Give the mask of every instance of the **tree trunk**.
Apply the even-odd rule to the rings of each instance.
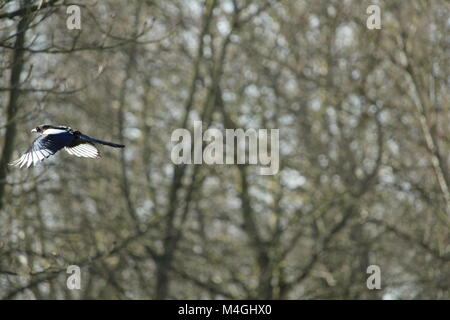
[[[13,54],[13,62],[10,79],[10,84],[9,101],[6,113],[6,129],[3,148],[0,161],[0,211],[3,207],[4,203],[4,196],[8,166],[11,159],[17,127],[16,118],[19,107],[18,101],[20,94],[20,79],[24,64],[24,51],[23,47],[25,42],[25,35],[30,21],[30,17],[27,13],[20,20],[17,27],[17,34]]]

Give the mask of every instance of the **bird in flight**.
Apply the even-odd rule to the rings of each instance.
[[[70,127],[64,126],[41,125],[30,131],[41,134],[38,138],[34,140],[29,149],[18,159],[12,162],[10,165],[22,167],[25,166],[28,168],[36,163],[45,159],[54,154],[63,148],[71,155],[79,157],[96,158],[100,157],[100,153],[95,144],[101,144],[116,148],[124,148],[124,145],[100,140],[83,134],[79,131],[74,130]]]

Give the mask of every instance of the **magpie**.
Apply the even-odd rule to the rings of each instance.
[[[41,134],[40,136],[34,140],[32,144],[26,152],[18,159],[9,164],[12,165],[21,167],[25,166],[28,168],[36,163],[45,159],[54,154],[63,148],[71,155],[79,157],[96,158],[100,157],[100,153],[95,144],[101,144],[116,148],[124,148],[124,145],[100,140],[83,134],[79,131],[74,130],[70,127],[66,126],[41,125],[30,131]]]

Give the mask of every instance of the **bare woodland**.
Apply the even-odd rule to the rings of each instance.
[[[66,28],[68,1],[0,0],[0,299],[449,299],[450,295],[450,91],[450,2],[445,0],[422,1],[314,0],[216,0],[78,1],[81,12],[81,31]],[[191,127],[194,120],[201,120],[206,128],[278,128],[280,132],[280,173],[262,177],[254,165],[174,165],[170,159],[172,130]],[[104,156],[96,160],[75,158],[62,151],[32,169],[8,167],[35,139],[29,130],[43,123],[67,125],[100,138],[126,144],[123,150],[100,149]],[[366,25],[368,6],[375,3],[381,7],[382,29],[369,30]],[[81,267],[81,290],[69,290],[66,285],[68,265]],[[369,290],[366,284],[370,264],[381,268],[381,290]]]

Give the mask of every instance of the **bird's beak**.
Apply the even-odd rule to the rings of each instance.
[[[37,132],[36,128],[35,128],[30,131],[33,133]]]

